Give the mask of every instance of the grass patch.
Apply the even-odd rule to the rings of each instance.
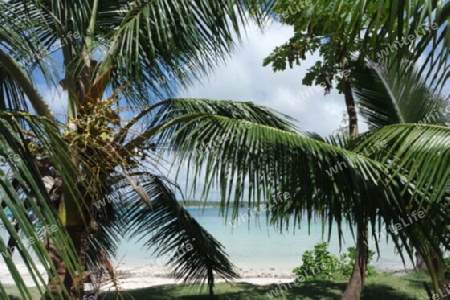
[[[285,285],[285,289],[281,292],[277,284],[273,284],[265,286],[261,286],[245,283],[221,283],[216,285],[215,290],[216,296],[208,297],[206,288],[200,291],[198,287],[193,287],[178,285],[165,285],[129,291],[122,291],[120,299],[135,299],[144,300],[148,299],[161,300],[177,299],[190,300],[198,299],[203,300],[211,299],[230,300],[245,300],[249,299],[260,300],[277,299],[281,300],[290,299],[314,300],[335,299],[340,299],[347,285],[346,281],[316,280],[293,285],[287,290],[284,290],[290,286]],[[364,292],[361,299],[368,300],[406,300],[421,299],[426,296],[423,287],[423,282],[429,282],[428,276],[421,274],[411,274],[404,276],[399,276],[391,274],[381,274],[367,278]],[[114,293],[107,293],[106,299],[111,300],[116,299]],[[268,297],[271,291],[272,298]],[[276,296],[274,291],[277,291]]]
[[[172,299],[193,300],[197,299],[202,300],[246,300],[250,299],[255,300],[267,300],[271,299],[280,300],[292,300],[296,299],[309,300],[331,300],[340,299],[347,285],[347,281],[314,280],[307,282],[301,283],[294,285],[292,283],[290,288],[281,292],[277,284],[273,284],[265,286],[260,286],[247,283],[220,283],[215,286],[215,297],[209,297],[205,286],[201,291],[198,286],[168,285],[164,285],[141,289],[122,291],[118,299],[129,300],[168,300]],[[402,276],[384,273],[366,278],[365,289],[361,299],[368,300],[414,300],[423,299],[426,295],[423,288],[423,282],[429,283],[429,277],[421,273],[415,273]],[[20,300],[21,298],[14,286],[6,286],[6,291],[11,295],[10,300]],[[107,300],[116,300],[114,292],[109,292],[105,294]],[[37,300],[41,299],[36,289],[31,289],[33,299]],[[268,296],[271,291],[272,299]],[[272,291],[278,291],[277,295]]]

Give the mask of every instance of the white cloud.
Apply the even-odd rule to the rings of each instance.
[[[67,91],[64,91],[61,86],[50,86],[45,84],[41,84],[36,87],[40,93],[49,106],[52,111],[57,117],[60,121],[65,122],[67,119],[67,110],[68,96]]]
[[[306,61],[302,61],[301,65],[275,74],[270,66],[262,67],[263,59],[271,53],[275,47],[283,44],[293,36],[293,28],[275,22],[262,33],[256,26],[248,26],[247,35],[242,44],[225,66],[218,67],[215,72],[201,83],[197,83],[186,91],[181,92],[179,96],[184,97],[220,99],[239,101],[250,101],[273,108],[293,117],[299,121],[298,125],[301,130],[314,131],[324,136],[328,135],[338,128],[342,121],[342,116],[345,109],[345,103],[343,95],[339,95],[334,89],[329,95],[324,96],[323,90],[318,87],[310,87],[302,85],[302,80],[306,73],[307,69],[321,58],[317,55],[308,55]],[[360,124],[360,130],[368,127],[364,124]]]

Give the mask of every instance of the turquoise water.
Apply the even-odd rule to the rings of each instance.
[[[195,208],[188,208],[189,211],[198,221],[206,229],[224,246],[231,260],[241,270],[289,270],[301,264],[301,256],[304,251],[313,249],[314,245],[327,239],[326,234],[322,240],[322,227],[319,220],[311,226],[311,231],[308,235],[307,222],[303,223],[301,229],[290,230],[281,234],[272,227],[267,226],[265,216],[261,216],[258,220],[254,217],[232,228],[229,218],[226,224],[224,218],[219,216],[219,208],[212,207],[203,209]],[[121,243],[119,250],[119,255],[116,261],[121,260],[121,265],[130,266],[162,266],[164,259],[157,259],[147,250],[142,248],[142,243],[134,240]],[[393,243],[386,244],[384,238],[380,245],[380,258],[376,262],[376,256],[372,263],[378,270],[403,270],[404,266],[399,255],[395,253]],[[339,254],[339,245],[335,228],[328,248],[332,254]],[[344,237],[345,243],[341,249],[345,250],[354,245],[354,241],[348,228],[344,228]],[[411,268],[412,264],[407,262],[406,268]],[[375,250],[374,244],[371,250]]]
[[[254,216],[238,225],[232,226],[229,218],[226,223],[224,218],[219,215],[219,210],[216,206],[203,209],[197,208],[188,208],[189,211],[208,232],[212,234],[224,247],[231,260],[239,270],[244,273],[260,272],[286,274],[290,274],[292,269],[301,264],[301,258],[304,251],[313,249],[316,244],[327,239],[326,235],[322,240],[322,227],[320,221],[313,223],[309,235],[306,221],[302,223],[301,229],[290,230],[280,233],[273,227],[268,227],[264,215],[259,218]],[[113,261],[118,268],[139,270],[145,272],[159,270],[164,268],[167,258],[156,258],[151,251],[143,247],[143,241],[134,240],[121,240],[117,257]],[[374,260],[371,264],[381,270],[404,270],[400,256],[395,253],[393,243],[386,244],[384,238],[380,245],[380,257],[378,261]],[[330,242],[329,249],[331,253],[339,255],[339,244],[335,227]],[[341,247],[344,251],[349,247],[354,245],[354,241],[348,228],[344,228],[344,238],[345,244]],[[16,253],[12,258],[20,265],[21,259]],[[5,231],[0,229],[0,238],[6,239]],[[411,269],[412,265],[408,260],[406,267]],[[162,271],[158,274],[166,274],[167,272]],[[374,245],[370,249],[375,250]]]

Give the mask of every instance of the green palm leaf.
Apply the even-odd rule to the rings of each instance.
[[[23,258],[28,271],[41,294],[46,290],[46,281],[37,268],[36,262],[42,263],[47,274],[55,274],[56,271],[51,263],[45,244],[40,242],[42,236],[38,235],[37,229],[28,218],[29,211],[34,213],[43,226],[49,226],[56,225],[56,229],[50,233],[50,237],[70,273],[80,272],[81,268],[79,264],[68,235],[61,223],[56,212],[50,203],[49,197],[42,181],[36,178],[42,178],[36,166],[36,159],[29,151],[23,132],[26,130],[34,133],[35,139],[48,154],[54,164],[61,172],[61,176],[69,186],[67,196],[82,197],[75,188],[76,183],[71,180],[71,174],[75,169],[70,165],[69,152],[59,133],[59,128],[50,120],[36,117],[23,113],[2,113],[0,125],[1,136],[0,143],[0,153],[7,165],[2,168],[0,182],[2,203],[2,207],[8,207],[17,223],[17,229],[12,224],[4,210],[0,210],[0,218],[8,233],[18,246],[17,251]],[[15,265],[10,257],[6,256],[5,261],[15,281],[23,299],[32,299]],[[0,252],[7,254],[8,250],[4,242],[0,240]],[[19,120],[26,125],[25,129],[21,127]],[[53,275],[49,277],[51,281],[57,280]],[[10,175],[4,173],[7,169]],[[67,290],[62,293],[67,296]],[[36,258],[32,258],[33,252]]]
[[[344,30],[351,33],[351,39],[363,35],[364,44],[374,47],[373,59],[376,54],[391,48],[398,49],[397,53],[399,58],[406,56],[416,62],[422,55],[426,60],[419,71],[426,78],[430,78],[432,86],[438,89],[442,89],[448,79],[448,61],[449,55],[448,48],[449,44],[448,27],[447,21],[450,13],[450,3],[443,1],[425,1],[421,0],[399,1],[386,1],[381,3],[377,1],[357,1],[352,4],[352,10],[339,10],[346,2],[342,0],[335,2],[331,11],[335,14],[352,20],[350,27]],[[412,34],[414,41],[408,41]],[[375,47],[381,44],[383,48]],[[368,17],[371,22],[366,22]],[[432,26],[431,31],[427,29]]]
[[[103,65],[105,69],[112,65],[117,66],[115,73],[115,85],[119,86],[124,82],[131,82],[135,85],[138,95],[130,95],[128,101],[138,103],[149,103],[155,95],[159,97],[165,97],[178,87],[186,85],[210,71],[212,66],[223,61],[234,48],[234,39],[233,35],[240,36],[239,25],[245,22],[248,18],[243,11],[247,1],[242,2],[227,0],[222,0],[213,2],[201,0],[191,1],[158,1],[127,2],[123,1],[122,6],[107,0],[100,4],[98,17],[99,31],[107,49]],[[139,93],[148,97],[139,97]],[[149,96],[147,88],[151,91]],[[248,1],[254,3],[259,1]]]
[[[361,150],[365,147],[371,148],[376,142],[381,140],[385,142],[389,150],[382,153],[378,151],[374,152],[376,159],[380,161],[392,159],[392,155],[396,157],[397,171],[408,170],[408,181],[415,183],[416,188],[414,194],[424,191],[429,191],[429,197],[432,199],[442,199],[450,185],[450,169],[447,167],[450,162],[450,128],[444,126],[421,124],[389,125],[381,129],[367,133],[364,137],[364,141],[358,144],[354,149],[356,151]]]
[[[166,179],[149,174],[143,173],[136,178],[151,200],[151,206],[141,201],[141,195],[135,192],[124,191],[123,195],[125,207],[123,213],[124,217],[125,231],[131,232],[131,236],[135,236],[145,239],[145,244],[149,249],[153,249],[157,256],[169,255],[168,261],[173,270],[173,276],[178,279],[182,279],[186,283],[204,282],[206,279],[211,292],[214,281],[214,275],[230,280],[238,277],[234,267],[230,262],[221,244],[213,237],[184,209],[176,199],[173,191],[169,187]]]
[[[33,107],[38,115],[52,118],[53,114],[46,103],[39,94],[35,88],[32,84],[25,72],[12,57],[4,52],[0,48],[0,63],[8,72],[17,84],[13,86],[20,85],[21,88],[27,96]],[[10,94],[13,91],[9,91]],[[14,99],[8,100],[10,101]]]
[[[5,110],[28,110],[28,106],[23,92],[21,88],[17,83],[4,68],[0,68],[0,110],[4,111]]]
[[[375,234],[398,222],[400,216],[406,217],[406,213],[414,209],[424,208],[428,211],[429,207],[439,208],[448,184],[447,165],[441,163],[441,168],[436,169],[436,164],[427,166],[446,178],[436,183],[440,189],[434,189],[434,176],[413,177],[394,170],[416,170],[410,166],[383,164],[399,153],[390,151],[385,148],[401,136],[404,140],[410,132],[404,128],[398,129],[398,136],[387,138],[389,130],[398,127],[390,126],[377,131],[386,135],[370,139],[370,144],[364,139],[359,140],[351,152],[296,133],[263,125],[221,116],[213,116],[207,113],[203,116],[187,122],[177,130],[159,142],[173,145],[167,150],[175,156],[174,166],[187,162],[189,171],[186,175],[194,191],[198,177],[203,176],[205,184],[202,193],[204,200],[212,188],[218,188],[221,193],[221,206],[227,214],[229,207],[233,207],[233,218],[237,217],[242,201],[247,200],[249,205],[260,209],[262,205],[271,206],[266,215],[281,226],[288,225],[292,214],[294,224],[299,224],[305,213],[310,223],[313,211],[328,222],[330,236],[332,222],[336,220],[340,236],[344,216],[350,224],[364,222],[356,218],[365,207],[369,212],[369,219]],[[394,236],[394,240],[400,249],[406,249],[412,260],[413,249],[408,241],[417,246],[423,241],[416,237],[429,238],[435,246],[437,236],[427,231],[430,227],[425,228],[415,225],[409,229],[417,233],[411,238],[412,231],[405,231],[398,236]],[[443,141],[446,133],[442,132],[431,147],[437,147],[441,152],[448,148],[447,141]],[[377,161],[367,158],[365,149],[372,149],[372,154],[383,155]],[[289,193],[290,201],[280,203],[279,194]],[[406,138],[400,149],[410,149],[408,143],[415,138]],[[440,212],[439,225],[430,226],[435,230],[442,227],[443,216]],[[420,198],[419,205],[412,205],[414,196]],[[436,132],[448,130],[444,127],[437,127]],[[427,164],[437,157],[430,155]],[[387,226],[383,229],[379,227],[380,221]],[[433,182],[433,189],[430,193],[430,182]],[[380,141],[385,141],[389,144],[380,145]],[[424,135],[429,128],[422,128]]]
[[[354,71],[354,88],[361,110],[362,115],[366,117],[370,128],[380,128],[387,125],[403,123],[424,123],[445,124],[445,102],[436,95],[432,94],[424,80],[418,80],[420,74],[415,70],[411,68],[406,68],[405,63],[401,64],[396,71],[392,68],[397,68],[397,64],[387,63],[374,68],[361,68]],[[389,65],[393,65],[389,71],[385,71]]]

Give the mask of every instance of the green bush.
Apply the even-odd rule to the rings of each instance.
[[[347,278],[351,276],[356,255],[355,247],[350,247],[347,249],[347,253],[343,253],[339,258],[329,252],[327,243],[318,243],[314,248],[314,250],[308,250],[303,253],[302,258],[302,265],[294,269],[293,271],[297,278],[297,281],[306,281],[314,279],[321,279],[334,280]],[[371,266],[368,266],[367,271],[368,276],[376,274],[375,268]],[[369,250],[368,257],[368,263],[372,260],[374,253],[373,251]]]
[[[347,253],[345,253],[341,254],[340,259],[341,266],[340,267],[341,272],[343,277],[350,277],[352,273],[353,269],[354,262],[356,258],[356,248],[354,247],[350,247],[348,248],[347,249]],[[366,275],[368,276],[377,274],[376,269],[372,266],[368,265],[366,269]],[[375,252],[371,250],[368,250],[368,262],[369,264],[372,260],[372,259],[375,254]]]

